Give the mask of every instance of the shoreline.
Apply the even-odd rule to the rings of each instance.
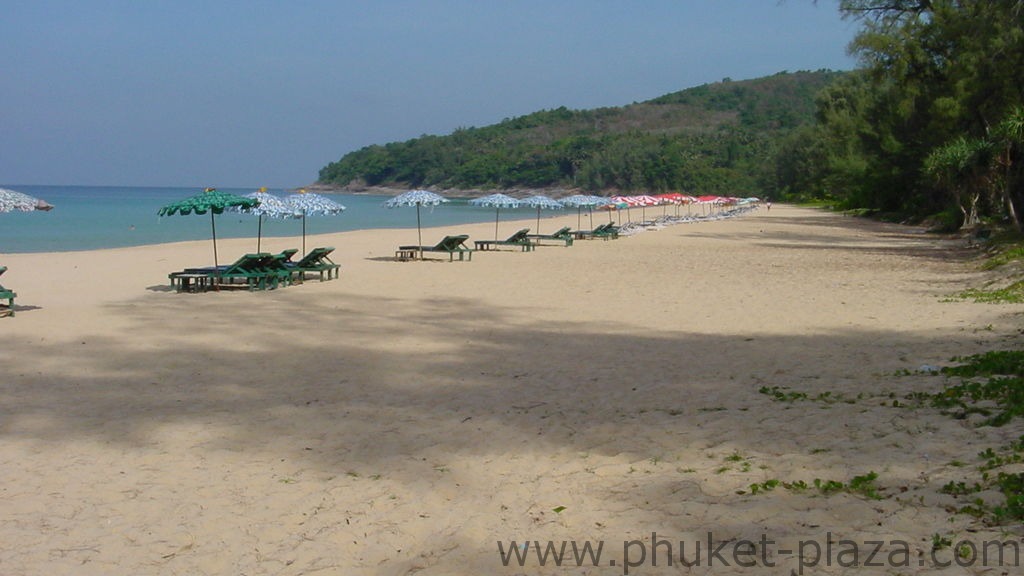
[[[193,245],[207,245],[212,253],[212,238],[192,240],[181,240],[105,248],[94,248],[33,252],[2,252],[4,261],[19,260],[23,257],[43,257],[67,254],[82,254],[113,251],[130,251],[182,245],[187,251]],[[306,236],[308,248],[312,239],[317,238],[321,239],[366,233],[381,237],[403,237],[411,230],[415,236],[416,227],[363,228],[337,232],[311,233]],[[425,235],[428,230],[435,231],[471,229],[479,233],[481,228],[489,227],[493,238],[494,221],[485,221],[465,224],[422,225],[422,229]],[[536,227],[536,218],[527,215],[520,217],[500,220],[501,231],[504,232],[507,225],[509,234],[522,227]],[[263,243],[288,247],[301,244],[301,235],[262,236]],[[252,244],[256,242],[256,235],[222,237],[218,235],[217,246],[227,243],[233,246],[237,244]],[[570,215],[564,213],[556,215],[544,214],[541,219],[542,228],[556,229],[562,226],[561,219]],[[576,214],[572,212],[574,223]],[[401,243],[409,243],[402,239]]]
[[[5,218],[6,227],[0,229],[0,253],[42,253],[58,251],[85,251],[110,247],[142,246],[191,239],[202,240],[210,236],[209,219],[186,217],[159,217],[155,215],[162,204],[178,200],[195,191],[151,188],[137,190],[138,195],[122,205],[108,187],[95,187],[99,195],[93,200],[86,191],[90,187],[58,187],[54,190],[26,189],[41,197],[49,198],[58,204],[58,210],[47,214],[15,214]],[[390,196],[379,189],[376,194],[347,194],[335,196],[350,209],[338,217],[308,219],[309,233],[326,233],[366,229],[416,227],[415,211],[410,208],[385,209],[383,204]],[[424,217],[424,223],[442,226],[461,222],[481,222],[494,219],[494,210],[465,206],[465,200],[451,203],[454,210],[444,209],[436,216]],[[243,238],[257,235],[256,216],[223,214],[217,218],[217,236]],[[262,228],[265,236],[288,237],[301,233],[300,222],[272,218],[265,221]],[[503,211],[503,217],[529,218],[532,210]]]
[[[1023,306],[942,300],[986,276],[972,266],[957,242],[905,227],[779,204],[731,219],[673,226],[616,240],[474,255],[472,262],[394,262],[395,247],[416,242],[414,229],[361,230],[308,237],[306,246],[333,245],[341,278],[264,292],[177,294],[167,289],[167,272],[212,262],[210,240],[93,251],[5,255],[3,284],[18,293],[16,317],[0,318],[8,358],[0,388],[0,456],[7,521],[0,528],[0,565],[13,574],[234,573],[486,574],[505,571],[495,542],[584,540],[609,543],[600,572],[623,573],[623,541],[649,542],[652,533],[672,541],[758,542],[763,534],[782,546],[834,536],[859,542],[903,540],[927,558],[934,535],[1001,540],[1016,538],[945,509],[960,504],[941,487],[964,477],[980,451],[1024,434],[1017,421],[999,429],[975,428],[929,407],[894,407],[890,396],[935,389],[938,377],[916,372],[919,367],[948,365],[952,357],[1015,345]],[[752,483],[827,480],[842,482],[873,472],[885,498],[876,501],[847,492],[824,496],[780,490],[751,494]],[[423,228],[425,245],[453,232],[493,238],[494,223]],[[252,239],[218,241],[221,261],[239,255]],[[807,394],[809,400],[779,401],[763,389]],[[544,228],[576,224],[576,213],[543,220]],[[560,575],[564,570],[529,563],[515,571]],[[800,569],[796,557],[770,556],[779,569]],[[530,218],[500,223],[502,234],[535,223]],[[935,566],[912,562],[902,573],[933,574]],[[295,245],[292,237],[270,239],[270,252]],[[843,401],[814,400],[825,392]]]

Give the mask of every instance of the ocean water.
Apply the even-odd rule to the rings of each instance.
[[[103,249],[193,240],[211,239],[210,214],[160,217],[156,214],[162,206],[201,193],[202,188],[0,185],[47,201],[56,207],[48,212],[13,212],[0,214],[0,253],[49,252]],[[348,209],[338,216],[309,216],[306,223],[306,235],[365,229],[416,227],[416,209],[412,207],[387,208],[382,205],[391,196],[344,194],[329,195]],[[436,207],[421,207],[423,227],[494,221],[495,210],[467,205],[468,199],[456,199]],[[256,216],[226,212],[215,217],[218,238],[252,237],[255,245],[258,223]],[[263,218],[262,237],[302,236],[302,220]],[[501,219],[536,217],[536,209],[501,210]],[[256,190],[219,188],[227,193],[246,194]],[[290,192],[270,189],[268,192],[284,197]],[[541,217],[556,215],[560,212],[544,211]]]

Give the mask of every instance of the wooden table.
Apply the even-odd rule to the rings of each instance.
[[[176,288],[178,292],[205,292],[210,287],[210,275],[197,273],[179,273],[170,275],[171,286]]]

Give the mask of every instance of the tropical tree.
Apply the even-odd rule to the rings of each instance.
[[[1022,168],[1020,160],[1024,154],[1024,106],[1018,106],[994,129],[994,137],[999,150],[996,160],[997,165],[1002,171],[1002,184],[1001,188],[1002,200],[1011,221],[1018,231],[1022,228],[1016,207],[1024,198],[1024,179],[1021,178]]]
[[[949,143],[934,150],[925,160],[924,171],[928,174],[941,186],[950,192],[963,216],[961,228],[974,228],[979,222],[979,203],[985,193],[991,191],[991,172],[993,146],[991,142],[981,139],[968,139],[962,136]]]
[[[863,24],[850,49],[860,59],[861,69],[824,90],[818,99],[819,130],[807,133],[812,143],[790,150],[819,151],[812,164],[811,184],[847,205],[923,215],[954,209],[961,211],[964,226],[972,226],[981,215],[1006,216],[1017,225],[1020,202],[1020,149],[1010,111],[1024,106],[1024,84],[1018,70],[1024,69],[1024,0],[840,0],[840,11]]]

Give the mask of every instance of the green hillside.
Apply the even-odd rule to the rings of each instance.
[[[782,73],[770,77],[741,81],[723,80],[626,106],[583,110],[558,109],[540,111],[481,128],[463,128],[445,136],[424,136],[403,142],[366,146],[321,169],[318,183],[339,186],[428,187],[446,189],[576,187],[588,190],[655,191],[677,190],[692,193],[753,194],[771,192],[773,153],[780,138],[799,126],[814,123],[814,95],[844,73],[825,71]]]

